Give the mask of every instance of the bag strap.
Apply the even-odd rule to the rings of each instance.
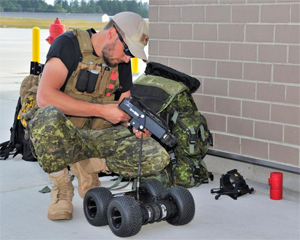
[[[80,28],[75,28],[72,30],[74,35],[77,37],[79,44],[80,50],[84,58],[87,55],[92,53],[93,52],[93,48],[91,42],[90,36],[88,32],[86,30],[78,29]]]
[[[6,160],[9,156],[13,150],[13,149],[11,141],[6,141],[0,144],[0,160]]]
[[[116,181],[112,186],[108,187],[108,189],[115,190],[119,190],[125,188],[130,184],[131,180],[131,178],[129,178],[129,179],[125,185],[121,186],[119,186],[122,181],[124,178],[125,177],[121,175],[116,179],[112,179],[112,181]]]
[[[193,176],[191,179],[190,184],[192,186],[198,187],[203,183],[209,183],[208,179],[211,178],[209,179],[213,180],[213,175],[212,173],[207,171],[206,175],[204,178],[200,178],[201,168],[202,167],[205,169],[207,169],[206,165],[202,158],[200,157],[198,161],[196,162],[191,161],[188,157],[185,156],[180,154],[181,157],[187,162],[188,162],[191,168],[194,169],[193,174],[192,172]],[[176,171],[176,165],[178,164],[174,164],[172,168],[172,171],[175,173]],[[175,175],[177,174],[173,174]]]
[[[201,120],[200,123],[197,127],[193,126],[189,128],[185,125],[179,116],[178,112],[176,110],[173,115],[172,120],[175,125],[177,121],[178,123],[181,127],[189,136],[189,152],[190,154],[194,154],[195,152],[195,146],[197,137],[197,133],[199,129],[201,130],[201,125],[203,130],[203,131],[201,131],[201,138],[203,135],[203,139],[205,140],[204,136],[204,128],[202,125]]]

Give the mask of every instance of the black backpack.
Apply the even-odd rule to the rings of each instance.
[[[21,122],[18,118],[19,113],[21,108],[21,98],[19,97],[15,112],[13,125],[10,129],[11,134],[10,139],[9,141],[4,142],[0,144],[0,160],[6,160],[11,154],[14,157],[19,154],[23,155],[22,156],[22,159],[26,161],[37,161],[37,159],[33,157],[30,146],[29,139],[25,139],[25,133],[24,128]]]
[[[30,75],[26,76],[22,82],[20,90],[20,96],[18,100],[15,112],[13,125],[10,129],[11,134],[10,136],[10,140],[0,144],[0,160],[6,160],[11,154],[14,157],[19,154],[21,154],[23,160],[28,161],[37,161],[37,159],[33,156],[30,145],[29,136],[25,136],[25,128],[22,123],[23,119],[20,116],[20,112],[22,108],[22,97],[25,102],[23,94],[27,93],[28,89],[37,84],[39,77],[43,70],[44,64],[36,62],[30,62]],[[29,86],[24,87],[24,84]],[[30,83],[31,85],[27,84]]]

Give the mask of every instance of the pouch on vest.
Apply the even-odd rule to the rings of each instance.
[[[83,59],[78,65],[76,70],[72,73],[70,78],[67,80],[67,84],[64,92],[72,97],[83,101],[101,104],[106,104],[103,102],[114,100],[114,92],[119,86],[119,82],[117,68],[112,69],[106,66],[102,58],[93,55],[93,49],[90,37],[87,31],[79,29],[73,29],[73,34],[77,37],[80,49]],[[110,127],[113,125],[104,119],[93,117],[85,117],[67,116],[70,121],[79,129],[84,128],[101,129]]]

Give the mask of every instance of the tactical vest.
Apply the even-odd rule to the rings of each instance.
[[[64,92],[74,98],[88,102],[102,104],[118,103],[114,100],[115,96],[114,94],[119,87],[119,78],[118,67],[112,68],[108,67],[104,62],[103,58],[93,55],[93,48],[91,43],[91,39],[87,31],[79,29],[73,29],[73,34],[77,37],[82,55],[82,61],[78,65],[77,69],[71,75],[67,82]],[[102,118],[94,117],[83,117],[67,116],[74,125],[78,128],[104,129],[112,126],[111,123]]]

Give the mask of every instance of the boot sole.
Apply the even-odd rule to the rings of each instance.
[[[68,220],[72,219],[72,214],[71,214],[67,212],[61,212],[63,213],[55,214],[48,214],[48,219],[55,221],[58,220]]]

